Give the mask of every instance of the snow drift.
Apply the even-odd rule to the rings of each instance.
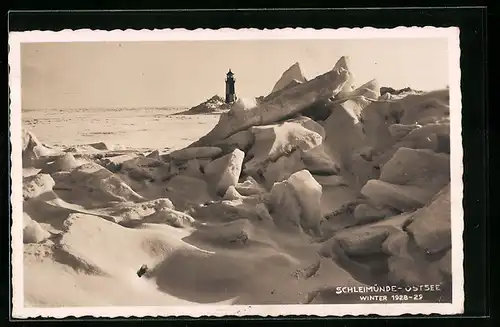
[[[310,80],[304,78],[298,63],[289,68],[274,86],[272,93],[255,101],[240,101],[222,113],[214,129],[189,147],[165,154],[156,151],[146,155],[128,153],[120,156],[102,147],[82,155],[77,147],[70,154],[43,146],[29,131],[23,135],[23,168],[36,168],[39,173],[23,178],[25,300],[33,306],[161,305],[207,303],[260,304],[285,303],[335,303],[325,285],[358,285],[380,283],[449,285],[451,280],[450,172],[449,97],[447,89],[388,97],[374,79],[354,89],[349,59],[342,56],[331,70]],[[224,107],[222,98],[215,97],[189,110],[189,114],[210,113]],[[141,278],[136,273],[145,264],[148,268]],[[49,286],[58,283],[58,292]]]

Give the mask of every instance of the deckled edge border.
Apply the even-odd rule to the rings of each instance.
[[[74,307],[52,308],[24,308],[23,252],[18,250],[23,247],[22,234],[22,219],[13,219],[11,232],[12,268],[12,317],[21,319],[39,317],[61,318],[90,316],[103,318],[126,317],[197,317],[250,316],[268,317],[285,316],[357,316],[364,315],[397,316],[405,314],[462,314],[464,305],[463,250],[463,158],[461,120],[460,59],[459,29],[455,27],[400,27],[381,29],[371,27],[328,29],[298,28],[266,29],[233,29],[229,28],[213,29],[194,29],[114,30],[110,31],[85,29],[74,30],[9,32],[9,68],[10,104],[11,178],[12,182],[11,193],[12,217],[22,216],[22,200],[21,127],[21,77],[20,44],[36,42],[85,42],[120,41],[124,42],[220,40],[291,39],[359,39],[382,38],[436,38],[443,37],[448,39],[450,102],[451,177],[452,271],[453,294],[451,304],[436,303],[416,304],[367,304],[297,305],[203,305],[148,307]]]

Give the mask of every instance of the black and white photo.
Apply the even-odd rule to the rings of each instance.
[[[423,28],[316,30],[202,30],[17,32],[10,35],[11,140],[12,184],[13,314],[19,317],[115,316],[334,315],[459,313],[463,311],[462,166],[460,80],[458,28]]]

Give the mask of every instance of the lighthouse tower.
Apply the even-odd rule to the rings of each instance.
[[[226,75],[226,79],[225,81],[226,85],[225,102],[227,103],[231,103],[235,102],[237,98],[235,92],[235,82],[234,75],[231,70],[230,68],[229,71]]]

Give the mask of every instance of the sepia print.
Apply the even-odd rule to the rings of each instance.
[[[236,316],[404,314],[459,313],[463,310],[463,245],[461,112],[458,28],[424,28],[313,30],[304,29],[260,30],[253,29],[235,30],[80,31],[10,33],[10,58],[12,187],[13,313],[16,317],[116,316]]]

